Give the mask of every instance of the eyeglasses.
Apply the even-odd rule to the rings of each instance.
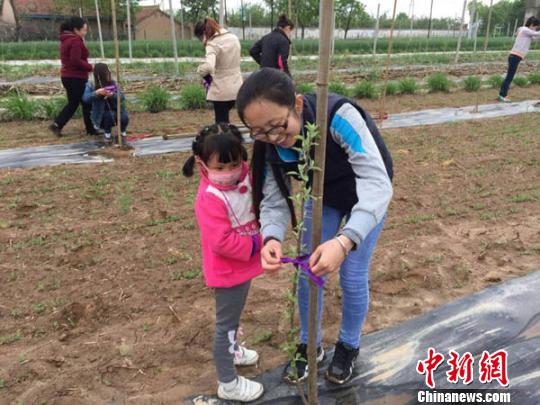
[[[288,127],[289,119],[291,111],[289,111],[286,118],[283,124],[276,125],[272,125],[269,129],[265,131],[247,127],[250,131],[250,137],[255,140],[264,141],[269,141],[271,136],[275,137],[278,136],[283,136]]]

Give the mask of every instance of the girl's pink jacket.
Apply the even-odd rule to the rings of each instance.
[[[235,286],[248,281],[263,273],[260,254],[260,249],[262,242],[252,203],[252,185],[248,174],[249,170],[247,163],[243,162],[242,175],[238,185],[230,187],[223,187],[211,183],[203,171],[199,171],[201,179],[195,203],[195,212],[200,231],[203,260],[203,273],[208,287],[226,288]]]

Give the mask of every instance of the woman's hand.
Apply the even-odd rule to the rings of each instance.
[[[112,96],[112,93],[104,88],[99,88],[101,89],[97,89],[95,92],[97,96],[105,97],[106,98]]]
[[[329,273],[332,273],[339,269],[346,257],[346,253],[340,243],[334,238],[318,246],[316,250],[312,254],[310,258],[310,267],[313,273],[318,276],[323,276]],[[342,235],[338,237],[344,244],[348,253],[353,246],[353,242],[348,238]]]
[[[282,266],[281,261],[282,255],[282,251],[281,242],[280,242],[271,238],[264,246],[261,251],[262,266],[265,271],[273,272],[279,270]]]

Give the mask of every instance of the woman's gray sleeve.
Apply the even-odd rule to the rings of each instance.
[[[269,164],[266,164],[265,171],[265,179],[263,185],[263,197],[260,208],[260,213],[261,231],[263,238],[274,237],[283,243],[290,219],[290,214],[289,207],[285,198],[282,194]]]

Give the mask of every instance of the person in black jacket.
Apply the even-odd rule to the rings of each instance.
[[[285,72],[291,77],[288,66],[288,60],[292,34],[294,27],[294,23],[285,15],[281,15],[278,20],[277,27],[270,33],[266,35],[254,44],[250,50],[250,54],[255,61],[262,67],[266,67],[275,68]]]

